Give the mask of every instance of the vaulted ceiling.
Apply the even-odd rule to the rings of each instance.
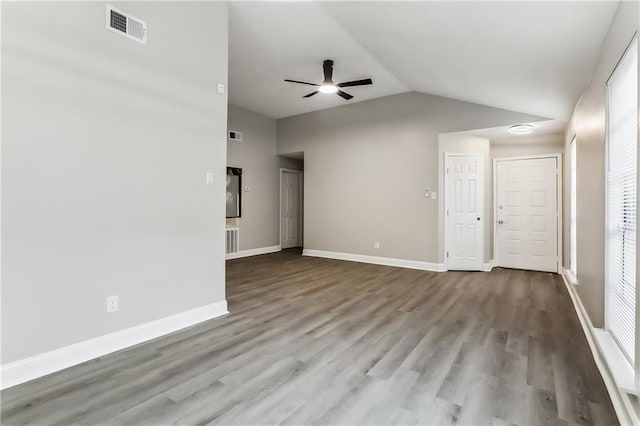
[[[555,119],[566,120],[587,83],[619,2],[559,2],[230,2],[230,28],[229,99],[232,104],[275,118],[279,118],[408,91],[418,91]],[[301,97],[310,92],[309,87],[283,82],[285,78],[316,82],[322,81],[322,62],[325,58],[335,60],[334,82],[372,77],[375,85],[348,89],[356,97],[348,102],[335,95],[319,95],[306,99]]]

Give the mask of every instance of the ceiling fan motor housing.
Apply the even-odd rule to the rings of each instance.
[[[370,85],[374,83],[371,78],[356,80],[335,84],[333,81],[333,67],[334,61],[326,58],[323,63],[324,80],[322,84],[312,83],[297,80],[285,79],[285,82],[288,82],[318,87],[318,89],[302,97],[305,98],[309,98],[321,92],[327,94],[332,93],[336,94],[346,100],[351,100],[354,96],[342,90],[340,88]]]

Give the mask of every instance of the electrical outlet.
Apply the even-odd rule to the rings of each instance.
[[[111,313],[116,312],[119,310],[119,299],[118,295],[113,295],[115,296],[111,296],[107,297],[106,302],[106,309],[107,313]]]
[[[375,249],[379,249],[380,247],[380,243],[376,241],[375,243],[374,241],[374,247]]]

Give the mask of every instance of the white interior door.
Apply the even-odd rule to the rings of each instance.
[[[496,264],[503,267],[554,272],[558,272],[558,216],[557,157],[516,160],[496,160],[496,231],[495,236]]]
[[[282,249],[301,246],[301,229],[302,225],[301,212],[302,173],[298,172],[281,170],[281,198],[280,212],[281,224],[280,228],[281,238],[281,245]]]
[[[447,154],[445,158],[446,177],[445,184],[445,219],[446,223],[445,232],[446,263],[449,270],[484,270],[484,220],[483,216],[484,206],[484,162],[482,154],[458,154]]]

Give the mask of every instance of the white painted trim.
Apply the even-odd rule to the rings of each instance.
[[[574,286],[569,283],[565,274],[561,274],[563,281],[573,303],[574,308],[576,312],[596,364],[604,382],[621,425],[636,425],[640,424],[640,419],[636,413],[628,394],[624,392],[617,386],[614,378],[601,352],[597,342],[596,332],[576,290]]]
[[[481,171],[479,174],[481,178],[481,184],[483,195],[486,191],[485,172],[485,160],[484,153],[480,152],[464,152],[460,153],[454,152],[444,152],[443,166],[444,188],[441,195],[444,200],[444,209],[443,213],[444,217],[444,232],[443,257],[445,270],[449,270],[449,263],[447,255],[449,248],[450,242],[448,238],[449,233],[447,231],[449,228],[449,217],[446,213],[448,209],[447,204],[448,184],[447,161],[450,157],[467,157],[478,156],[480,157]],[[480,259],[484,259],[485,254],[484,250],[486,237],[485,232],[485,223],[483,220],[481,229],[482,233],[482,237],[481,252],[479,256]],[[484,201],[485,197],[477,197],[480,204],[479,210],[483,216],[484,215],[485,207]],[[485,271],[487,267],[486,264],[482,263],[477,270],[481,271]]]
[[[442,272],[446,271],[444,264],[402,259],[355,254],[334,252],[309,249],[303,249],[303,256],[319,257],[324,258],[357,262],[414,269],[437,272]]]
[[[604,218],[605,234],[604,243],[605,253],[609,253],[609,239],[606,234],[608,224],[609,216],[608,206],[609,202],[609,193],[607,187],[609,164],[610,126],[610,100],[611,80],[618,70],[619,65],[624,61],[627,54],[631,53],[635,43],[638,41],[638,31],[635,31],[631,39],[616,63],[606,81],[605,86],[605,95],[604,110],[605,114],[604,151],[604,181],[605,185],[604,198]],[[636,292],[635,333],[635,355],[634,376],[636,393],[640,393],[640,310],[640,292]],[[604,321],[605,329],[609,330],[610,307],[609,298],[610,294],[609,275],[609,256],[604,256],[604,270],[605,274],[604,285]],[[640,253],[636,252],[636,264],[640,258]],[[636,268],[636,282],[637,282],[640,272]],[[640,236],[636,235],[636,245]],[[638,182],[638,174],[635,181]],[[640,54],[640,52],[633,52],[636,54]],[[639,168],[636,173],[640,173]],[[640,83],[638,89],[640,92]]]
[[[495,262],[494,259],[491,259],[491,260],[483,265],[483,271],[486,272],[491,272],[494,266],[495,266]]]
[[[616,384],[622,391],[634,395],[638,395],[635,386],[635,374],[632,366],[623,353],[620,347],[609,332],[603,329],[594,328],[594,336],[599,349],[610,370]]]
[[[227,301],[223,300],[163,318],[104,335],[38,355],[0,366],[0,388],[5,389],[76,365],[141,343],[208,320],[227,314]]]
[[[253,249],[241,250],[237,252],[231,253],[226,254],[226,260],[241,258],[271,253],[277,252],[281,251],[281,245],[276,245],[274,246],[264,247]]]
[[[563,180],[563,153],[554,153],[550,154],[543,154],[513,157],[493,158],[493,218],[494,222],[493,227],[493,246],[495,266],[501,266],[498,256],[499,251],[497,248],[497,205],[498,201],[497,196],[497,162],[502,161],[527,160],[534,159],[555,158],[557,167],[556,180],[557,208],[557,266],[556,273],[562,274],[563,268]]]
[[[304,207],[303,203],[304,197],[304,172],[305,171],[287,168],[279,168],[279,184],[278,215],[279,221],[278,226],[278,237],[281,247],[282,245],[282,231],[281,227],[282,223],[282,174],[286,172],[291,173],[297,173],[300,175],[298,200],[299,204],[299,213],[298,223],[300,240],[299,242],[302,247],[304,243],[303,240],[304,239],[303,232],[303,211]]]

